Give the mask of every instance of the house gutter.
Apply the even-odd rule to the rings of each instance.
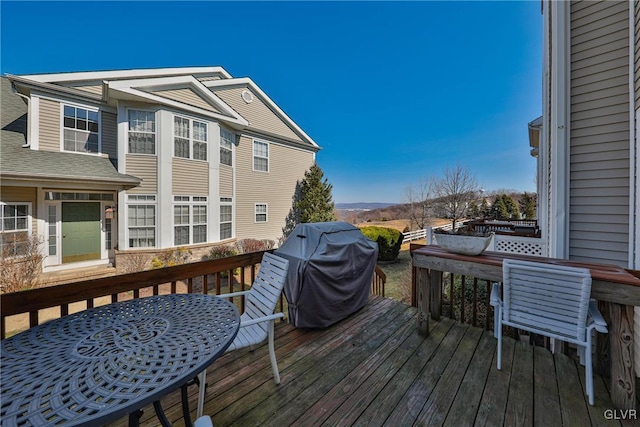
[[[636,55],[635,50],[637,48],[635,38],[636,28],[634,10],[634,3],[630,1],[629,6],[629,82],[630,144],[629,197],[629,247],[628,264],[630,269],[640,269],[640,231],[640,160],[638,150],[638,119],[640,119],[640,112],[636,104],[635,95],[635,81],[636,77],[635,66]]]
[[[31,145],[31,132],[29,132],[30,126],[31,114],[30,109],[31,99],[30,97],[19,92],[16,87],[14,82],[11,82],[12,93],[26,100],[27,106],[27,126],[26,139],[26,143],[22,145],[22,148],[29,148]]]

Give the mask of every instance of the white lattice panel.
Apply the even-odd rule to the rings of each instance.
[[[537,256],[544,256],[545,249],[542,239],[535,238],[512,237],[501,235],[495,235],[495,251],[502,252],[519,254]]]

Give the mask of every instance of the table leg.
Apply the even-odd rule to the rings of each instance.
[[[610,311],[611,323],[609,332],[610,340],[611,372],[611,394],[612,402],[616,409],[636,409],[635,392],[634,354],[633,343],[633,327],[634,307],[615,303],[610,303]]]
[[[139,427],[139,421],[141,417],[143,414],[143,410],[138,410],[128,415],[130,416],[129,417],[129,427]]]
[[[183,416],[185,421],[185,425],[186,427],[190,427],[192,426],[192,422],[190,416],[189,403],[188,401],[187,384],[186,384],[181,387],[182,406],[183,412]]]
[[[162,409],[160,401],[155,401],[153,404],[156,414],[160,422],[163,427],[171,427],[171,424],[164,413],[163,409]]]

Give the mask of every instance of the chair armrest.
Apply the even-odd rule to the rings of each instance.
[[[241,327],[243,327],[259,323],[277,319],[278,318],[282,318],[284,317],[284,313],[279,312],[281,313],[276,313],[266,316],[249,320],[245,322],[241,320],[240,328]]]
[[[500,283],[494,283],[492,287],[492,289],[490,299],[490,305],[494,306],[494,307],[502,304],[501,293],[501,287]]]
[[[216,295],[214,296],[221,298],[228,298],[232,297],[241,296],[249,293],[249,291],[238,291],[240,292],[235,292],[231,293]]]
[[[589,300],[589,314],[595,325],[595,329],[599,332],[604,333],[608,333],[607,324],[602,315],[599,311],[596,304],[595,300]]]

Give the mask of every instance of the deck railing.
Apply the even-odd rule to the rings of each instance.
[[[214,295],[245,290],[253,283],[264,251],[162,268],[59,285],[4,294],[0,298],[0,336],[4,339],[7,333],[20,332],[14,329],[7,331],[8,319],[14,316],[29,316],[24,328],[34,327],[51,319],[96,306],[143,296],[170,293],[205,293]],[[380,268],[376,266],[371,288],[372,294],[384,296],[386,277]],[[244,298],[238,297],[234,300],[241,313],[244,309]],[[281,294],[279,306],[275,310],[285,312],[286,301]]]
[[[493,328],[493,308],[490,304],[490,296],[492,283],[488,280],[446,272],[442,276],[442,281],[440,285],[442,292],[433,294],[434,298],[438,294],[443,296],[431,306],[436,308],[435,318],[445,317],[490,330]],[[411,305],[417,308],[417,269],[413,267],[412,276]],[[420,244],[411,244],[410,249],[412,251],[426,245]]]

